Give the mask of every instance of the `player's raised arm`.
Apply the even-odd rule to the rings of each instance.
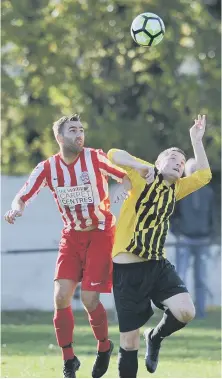
[[[196,167],[196,171],[190,176],[179,179],[176,185],[176,200],[179,200],[209,183],[212,177],[212,175],[209,164],[207,156],[204,148],[202,139],[203,139],[204,134],[206,126],[206,118],[204,114],[204,116],[198,115],[198,119],[195,120],[194,125],[190,129],[190,136],[195,158]]]
[[[118,182],[122,183],[124,178],[125,176],[126,178],[127,174],[125,170],[119,167],[118,167],[110,161],[106,154],[101,150],[99,150],[98,153],[98,157],[100,169],[104,174],[109,176],[111,177]]]
[[[142,177],[148,182],[146,183],[152,183],[154,179],[154,167],[147,162],[140,159],[134,157],[127,152],[123,150],[112,149],[108,152],[108,156],[111,161],[115,164],[120,166],[123,167],[125,166],[136,170],[140,175]]]
[[[40,162],[32,172],[28,179],[20,191],[16,195],[11,204],[11,210],[7,211],[4,217],[7,222],[13,225],[17,217],[21,217],[26,205],[32,201],[46,184],[46,180],[44,166],[44,162]]]
[[[204,116],[198,115],[198,117],[195,121],[194,125],[191,127],[190,132],[190,136],[193,149],[196,162],[196,164],[197,170],[206,169],[210,169],[210,168],[207,156],[203,145],[203,141],[202,140],[205,132],[206,126],[206,117],[207,116],[203,115]]]

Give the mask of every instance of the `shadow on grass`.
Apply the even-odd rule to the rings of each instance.
[[[1,324],[4,325],[52,325],[53,316],[53,312],[47,312],[35,311],[2,311],[1,316]],[[208,312],[205,319],[198,320],[198,319],[193,320],[189,327],[192,328],[204,328],[221,329],[221,309],[219,307],[215,309]],[[85,311],[74,311],[76,323],[78,325],[84,325],[84,326],[88,324],[88,319],[87,315]],[[149,322],[149,326],[155,324],[160,320],[162,316],[162,311],[156,310],[154,315]],[[110,326],[113,325],[117,325],[117,322],[115,318],[115,313],[112,311],[108,311],[108,317]]]
[[[48,326],[36,326],[33,328],[29,326],[13,327],[8,326],[2,330],[2,343],[5,347],[2,351],[2,355],[26,355],[30,356],[39,355],[60,355],[60,350],[57,346],[53,328]],[[198,359],[215,360],[220,360],[220,335],[215,337],[215,332],[213,335],[209,335],[209,330],[206,334],[202,333],[195,334],[195,328],[192,336],[180,333],[170,337],[163,343],[163,349],[161,349],[161,356],[173,360],[188,358]],[[74,333],[74,343],[79,354],[90,355],[95,355],[96,349],[96,342],[89,326],[81,327],[77,326]],[[110,330],[110,334],[115,346],[115,353],[118,354],[119,340],[119,333],[117,328],[112,327]],[[145,348],[145,344],[141,335],[141,352],[143,355]],[[42,327],[45,331],[41,329]]]
[[[10,356],[14,354],[31,356],[38,355],[61,355],[60,349],[57,345],[52,322],[53,312],[25,311],[21,312],[2,312],[2,337],[1,342],[4,347],[2,350],[2,355]],[[202,320],[194,320],[189,326],[189,334],[187,328],[182,332],[175,334],[164,341],[161,351],[162,358],[173,360],[195,358],[215,361],[220,359],[220,336],[221,310],[217,309],[209,312],[206,319]],[[78,354],[95,355],[96,349],[96,343],[89,325],[86,312],[79,311],[75,313],[75,321],[74,342]],[[114,353],[118,354],[119,342],[118,322],[114,322],[114,312],[109,312],[110,328],[110,334],[115,346]],[[157,311],[146,326],[152,327],[158,323],[162,316],[162,312]],[[141,347],[140,354],[144,354],[145,348],[145,344],[141,335]]]

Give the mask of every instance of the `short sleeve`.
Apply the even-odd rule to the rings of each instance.
[[[212,177],[212,174],[210,169],[206,169],[202,170],[198,170],[191,175],[180,179],[176,182],[176,189],[175,193],[176,199],[177,201],[185,197],[209,183]]]

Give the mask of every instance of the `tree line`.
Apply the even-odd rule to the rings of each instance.
[[[105,150],[115,147],[122,148],[149,161],[153,162],[160,151],[170,146],[177,146],[183,149],[188,155],[192,156],[189,135],[189,128],[198,113],[206,114],[208,119],[208,127],[205,139],[205,144],[211,165],[217,172],[220,168],[220,20],[215,9],[209,11],[202,0],[166,0],[137,0],[133,1],[123,0],[62,0],[2,0],[2,173],[7,174],[27,174],[39,161],[58,151],[52,132],[52,123],[63,115],[79,113],[86,130],[87,145]],[[148,11],[158,14],[164,21],[166,29],[165,37],[157,47],[145,48],[136,45],[130,36],[130,26],[133,18],[144,11]]]

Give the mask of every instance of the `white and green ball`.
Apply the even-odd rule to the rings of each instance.
[[[131,27],[131,34],[133,39],[138,45],[145,46],[153,46],[159,44],[163,38],[165,33],[165,27],[164,23],[161,18],[157,15],[156,14],[147,12],[148,13],[143,13],[137,16],[133,21]]]

